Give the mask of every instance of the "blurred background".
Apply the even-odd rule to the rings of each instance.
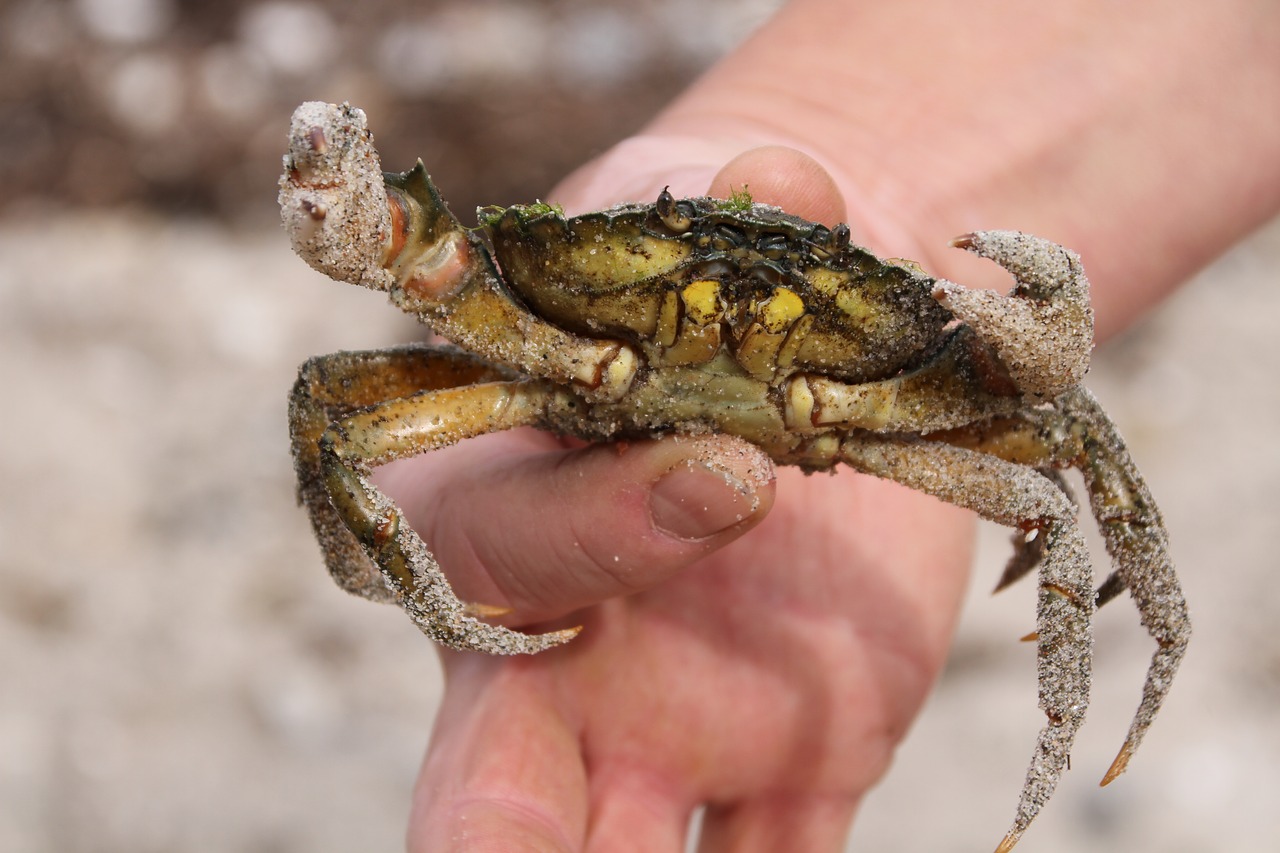
[[[635,128],[781,3],[777,0],[468,2],[179,2],[175,0],[0,0],[0,482],[0,851],[333,851],[401,849],[410,790],[441,688],[434,650],[401,615],[345,596],[327,580],[304,518],[294,505],[282,403],[297,365],[310,354],[410,340],[418,331],[374,293],[330,284],[291,256],[273,206],[288,114],[303,99],[348,100],[366,109],[390,168],[425,159],[455,210],[528,200]],[[1099,615],[1095,703],[1059,795],[1022,843],[1029,852],[1270,850],[1277,836],[1272,804],[1280,787],[1280,649],[1273,520],[1280,513],[1274,318],[1280,310],[1280,225],[1272,223],[1196,279],[1139,327],[1099,351],[1090,383],[1124,431],[1166,514],[1198,633],[1170,702],[1128,774],[1104,792],[1095,786],[1126,730],[1151,648],[1124,599]],[[967,851],[993,846],[1007,826],[1041,716],[1035,706],[1033,649],[1015,640],[1033,624],[1033,589],[986,595],[1005,559],[1005,531],[984,527],[975,584],[951,665],[885,783],[867,799],[849,849]]]

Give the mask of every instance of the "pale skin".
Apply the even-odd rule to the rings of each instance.
[[[841,850],[861,796],[878,780],[944,662],[971,558],[971,516],[918,493],[851,472],[811,477],[780,468],[773,483],[750,475],[771,467],[760,451],[729,438],[704,438],[698,450],[670,440],[581,449],[542,433],[521,431],[481,438],[388,467],[378,477],[430,544],[463,599],[514,609],[511,625],[584,625],[574,643],[531,658],[445,652],[446,694],[413,801],[410,850],[682,851],[690,813],[705,803],[702,851]],[[936,276],[1007,288],[995,267],[944,247],[952,236],[982,227],[1017,227],[1080,251],[1093,282],[1099,338],[1119,330],[1280,206],[1280,7],[1268,2],[1226,2],[1203,7],[1068,1],[1010,16],[1008,4],[872,3],[797,0],[634,138],[572,176],[550,195],[572,213],[655,196],[665,184],[678,195],[719,195],[747,184],[755,198],[829,225],[848,220],[857,241],[884,255],[915,258]],[[735,483],[701,465],[708,446]]]

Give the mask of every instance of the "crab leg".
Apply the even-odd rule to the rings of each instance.
[[[958,330],[936,356],[919,368],[888,379],[862,383],[849,383],[814,373],[797,373],[785,384],[785,420],[792,430],[859,428],[884,433],[940,430],[1016,411],[1022,402],[995,365],[983,360],[985,345],[970,328]]]
[[[405,522],[401,510],[369,483],[366,474],[379,464],[445,446],[481,434],[540,422],[550,397],[544,385],[527,381],[506,381],[499,371],[459,352],[425,347],[413,347],[369,353],[339,353],[314,359],[304,365],[291,397],[290,416],[301,501],[307,506],[332,574],[344,588],[372,599],[398,602],[424,633],[443,645],[495,654],[534,653],[564,642],[577,633],[575,629],[532,636],[473,619],[470,608],[458,599],[424,542]]]
[[[987,519],[1028,531],[1035,529],[1045,542],[1039,568],[1040,583],[1037,612],[1039,705],[1049,720],[1040,733],[1013,825],[996,853],[1009,852],[1053,793],[1087,708],[1091,673],[1091,619],[1094,608],[1094,588],[1086,545],[1075,519],[1075,506],[1055,484],[1030,468],[969,449],[941,443],[857,433],[844,438],[839,453],[841,460],[862,472],[889,479],[973,511]]]
[[[1083,436],[1083,458],[1080,465],[1090,499],[1091,507],[1116,570],[1099,591],[1099,603],[1125,588],[1130,591],[1144,627],[1157,644],[1145,681],[1140,704],[1121,749],[1101,782],[1104,786],[1121,774],[1161,707],[1189,642],[1191,629],[1187,607],[1168,549],[1168,536],[1158,508],[1118,432],[1090,392],[1079,387],[1058,399],[1058,407]]]
[[[1131,592],[1144,627],[1157,644],[1146,678],[1140,705],[1122,748],[1102,781],[1105,786],[1123,772],[1163,702],[1192,634],[1187,608],[1168,549],[1168,537],[1160,512],[1117,430],[1090,392],[1080,386],[1058,397],[1052,409],[1039,409],[927,437],[998,456],[1006,460],[1039,467],[1067,492],[1055,469],[1074,467],[1083,473],[1093,514],[1116,569],[1097,589],[1096,602],[1100,607],[1127,589]],[[1034,547],[1016,554],[998,587],[1006,586],[1033,565]]]
[[[1052,409],[1040,409],[930,436],[957,446],[992,454],[1009,461],[1038,467],[1069,495],[1056,469],[1074,467],[1083,473],[1092,511],[1116,569],[1095,592],[1098,607],[1127,589],[1132,593],[1142,623],[1157,645],[1144,684],[1141,701],[1122,747],[1101,782],[1105,786],[1123,772],[1162,705],[1190,639],[1191,629],[1186,605],[1168,550],[1168,538],[1159,510],[1116,429],[1091,394],[1085,388],[1076,388],[1058,397]],[[999,583],[1002,588],[1036,565],[1038,543],[1019,550]]]
[[[425,389],[447,388],[508,378],[497,369],[463,352],[417,345],[376,351],[335,353],[312,358],[302,366],[289,398],[289,419],[292,450],[299,484],[298,499],[307,509],[330,570],[336,582],[347,591],[377,601],[393,600],[379,570],[369,559],[333,509],[324,483],[318,442],[330,424],[356,411],[386,400],[411,396]]]

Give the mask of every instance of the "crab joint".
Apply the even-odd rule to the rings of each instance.
[[[388,208],[390,231],[385,257],[384,264],[391,264],[401,254],[407,242],[412,224],[412,216],[408,207],[408,203],[401,193],[388,189],[385,194]]]
[[[389,541],[393,540],[399,531],[399,515],[394,511],[377,520],[372,530],[372,544],[376,549],[380,549]]]
[[[814,418],[816,402],[806,376],[800,375],[792,379],[786,387],[784,418],[786,426],[792,430],[806,430],[815,427]]]
[[[874,430],[884,427],[892,421],[896,413],[896,404],[900,386],[897,381],[890,381],[853,385],[810,374],[800,374],[787,385],[785,418],[788,427],[794,429],[807,429],[835,426],[855,427]]]
[[[421,251],[404,254],[394,262],[397,276],[402,291],[414,300],[434,306],[446,301],[465,287],[472,278],[468,275],[472,260],[472,250],[464,233],[452,232],[445,235],[437,242],[424,246]]]
[[[615,345],[612,352],[607,354],[595,366],[585,365],[574,378],[581,383],[595,390],[608,400],[620,399],[629,389],[638,369],[639,360],[634,349],[625,345]]]

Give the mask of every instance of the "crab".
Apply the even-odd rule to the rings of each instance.
[[[878,258],[851,242],[848,226],[825,227],[746,199],[675,198],[665,189],[653,203],[625,205],[568,219],[548,204],[482,210],[482,227],[465,228],[448,210],[422,164],[402,174],[383,173],[362,110],[311,101],[294,113],[279,191],[283,220],[296,251],[313,267],[338,280],[378,289],[453,345],[422,345],[320,356],[304,364],[290,398],[290,424],[300,492],[332,574],[347,591],[400,605],[425,634],[447,647],[502,655],[540,652],[571,640],[577,629],[530,635],[484,620],[491,610],[459,601],[427,546],[367,476],[377,465],[499,430],[529,425],[592,441],[715,430],[754,442],[777,463],[820,472],[840,465],[906,485],[1015,529],[1013,553],[998,587],[1038,572],[1037,631],[1039,702],[1046,718],[1012,824],[996,852],[1010,851],[1053,793],[1088,704],[1094,609],[1128,590],[1155,645],[1137,713],[1103,784],[1122,773],[1164,701],[1189,639],[1190,625],[1160,514],[1112,421],[1081,383],[1094,341],[1088,283],[1077,255],[1047,240],[1012,231],[977,231],[953,242],[1008,269],[1017,285],[1007,297],[932,278],[912,262]],[[1115,569],[1096,587],[1065,469],[1078,470]]]

